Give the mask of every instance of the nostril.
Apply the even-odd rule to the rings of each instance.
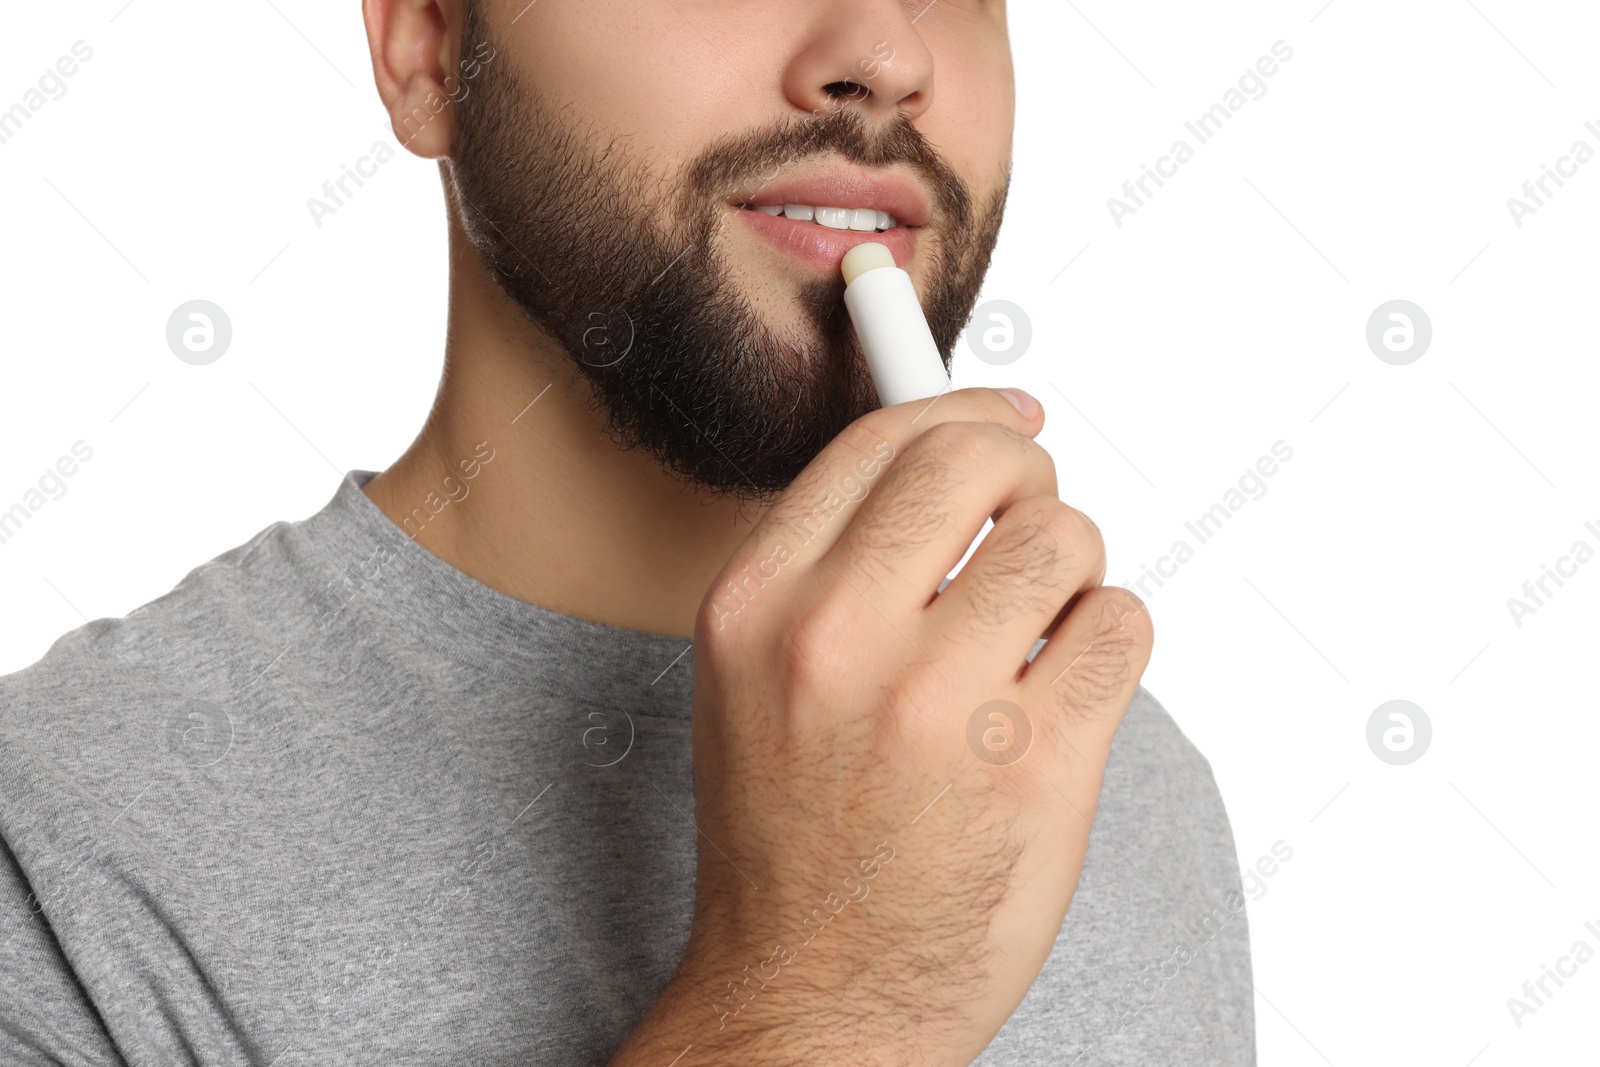
[[[865,95],[868,91],[866,87],[847,80],[830,83],[824,87],[824,91],[832,98],[855,98]]]

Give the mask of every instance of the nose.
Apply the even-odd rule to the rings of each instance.
[[[794,5],[805,12],[805,24],[795,38],[798,43],[784,76],[784,92],[794,106],[817,115],[827,115],[845,106],[854,106],[870,119],[889,120],[900,114],[913,121],[928,109],[932,100],[934,77],[933,57],[915,27],[916,15],[908,15],[904,0],[816,0]]]

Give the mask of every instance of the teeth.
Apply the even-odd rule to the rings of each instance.
[[[860,232],[871,232],[892,229],[899,225],[896,219],[888,213],[877,209],[816,206],[796,204],[754,206],[740,205],[747,210],[754,210],[770,216],[783,216],[796,222],[813,222],[827,228]]]
[[[815,214],[815,222],[824,227],[841,230],[849,229],[852,215],[851,209],[832,207],[817,207]]]

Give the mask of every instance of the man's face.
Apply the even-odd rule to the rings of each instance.
[[[879,405],[844,304],[839,261],[852,244],[879,239],[911,274],[946,363],[973,307],[999,228],[1009,176],[1014,97],[1003,0],[587,0],[582,3],[476,0],[463,32],[462,57],[491,55],[459,102],[448,169],[455,204],[470,240],[507,294],[572,356],[619,446],[643,451],[708,494],[763,500],[782,490],[840,429]],[[785,202],[815,208],[882,209],[904,221],[884,232],[834,229],[799,211],[776,216],[749,208]],[[852,210],[849,222],[863,226],[870,216]]]

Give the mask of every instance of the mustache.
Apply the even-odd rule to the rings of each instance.
[[[714,142],[700,154],[688,170],[684,182],[686,195],[703,203],[707,197],[725,197],[740,189],[769,184],[785,171],[808,161],[835,155],[863,167],[905,166],[919,177],[933,203],[936,216],[958,231],[969,226],[973,213],[971,192],[923,134],[904,114],[884,124],[869,123],[858,109],[846,107],[822,117],[813,116],[794,121],[779,120],[751,134],[728,135]]]

